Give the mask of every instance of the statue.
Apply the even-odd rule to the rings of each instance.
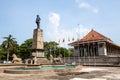
[[[62,54],[61,54],[56,58],[54,58],[50,53],[50,62],[53,64],[59,64],[63,63],[62,58]]]
[[[53,57],[50,53],[50,62],[53,63]]]
[[[37,59],[34,55],[33,60],[33,64],[37,64]]]
[[[39,16],[38,14],[36,20],[37,28],[40,28],[40,20],[41,20]]]
[[[25,59],[25,64],[37,64],[37,57],[33,56],[31,58]]]
[[[12,56],[13,58],[12,63],[19,64],[23,63],[22,62],[22,59],[17,57],[16,54],[13,54]]]

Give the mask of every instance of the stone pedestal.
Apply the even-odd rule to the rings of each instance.
[[[51,64],[49,60],[47,58],[43,57],[37,57],[37,64],[47,65]]]
[[[46,58],[45,59],[44,52],[44,46],[43,42],[44,44],[43,37],[43,30],[39,28],[35,29],[34,30],[33,36],[32,49],[32,56],[36,57],[36,62],[32,64],[50,64],[49,60]]]
[[[34,30],[33,36],[32,49],[32,56],[39,57],[44,57],[44,52],[42,51],[44,51],[43,38],[43,30],[39,28],[35,29]]]

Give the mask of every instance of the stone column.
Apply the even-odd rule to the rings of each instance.
[[[106,42],[99,42],[99,46],[98,51],[99,51],[99,55],[105,55],[106,57],[107,53],[106,46]]]
[[[39,28],[35,29],[34,30],[33,36],[32,49],[32,56],[39,57],[44,57],[44,52],[42,51],[44,51],[43,38],[43,30]]]

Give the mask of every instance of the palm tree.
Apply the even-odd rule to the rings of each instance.
[[[3,42],[4,49],[6,49],[7,53],[7,63],[9,60],[9,50],[12,49],[13,49],[14,45],[15,40],[14,42],[15,37],[14,39],[11,34],[7,37],[2,37],[6,40]]]

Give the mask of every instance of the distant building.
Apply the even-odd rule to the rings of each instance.
[[[120,57],[120,46],[116,45],[118,44],[113,43],[113,41],[109,38],[108,38],[105,36],[99,33],[94,30],[91,30],[86,36],[79,40],[73,42],[68,45],[74,46],[74,56],[77,57],[85,57],[100,56],[115,57]]]

